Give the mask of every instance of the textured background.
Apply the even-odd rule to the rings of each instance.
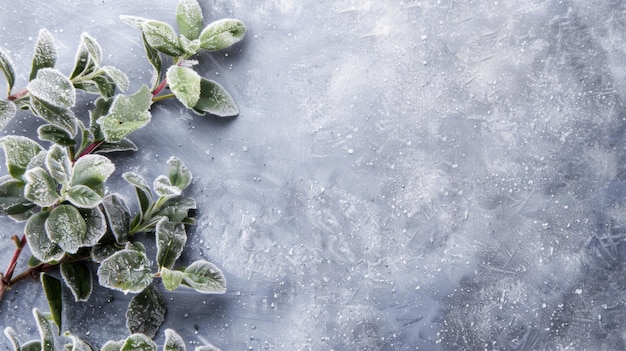
[[[178,154],[196,176],[190,192],[199,201],[198,225],[191,229],[185,260],[208,259],[223,269],[229,282],[229,291],[220,297],[183,292],[165,293],[169,306],[165,327],[175,328],[192,346],[209,341],[225,350],[415,350],[534,349],[617,350],[626,348],[626,283],[624,267],[626,228],[626,138],[626,5],[622,0],[497,1],[321,0],[201,1],[206,21],[232,16],[248,24],[247,39],[228,51],[200,55],[199,73],[220,82],[235,97],[241,112],[237,119],[219,120],[192,115],[173,100],[154,106],[152,124],[130,136],[140,148],[139,152],[113,156],[119,171],[132,169],[151,179],[165,171],[167,158]],[[117,20],[121,13],[174,22],[175,1],[0,1],[0,45],[10,52],[20,74],[17,86],[25,86],[37,30],[43,26],[55,34],[60,56],[58,68],[69,74],[80,34],[86,31],[103,45],[104,63],[118,66],[132,78],[131,93],[151,78],[138,31]],[[65,313],[69,329],[96,345],[126,336],[123,317],[129,297],[98,288],[90,300]],[[0,325],[17,326],[22,336],[34,335],[31,307],[46,308],[38,283],[26,283],[9,292],[0,306]],[[4,132],[32,134],[39,122],[23,112]],[[10,236],[22,229],[5,218],[0,221],[0,249],[10,252]],[[130,194],[130,187],[116,177],[110,189]],[[91,98],[85,94],[79,109],[86,113]],[[8,263],[9,254],[2,254],[0,267]]]

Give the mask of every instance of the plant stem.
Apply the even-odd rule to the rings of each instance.
[[[16,93],[9,96],[8,95],[8,100],[13,101],[14,101],[25,96],[29,91],[25,88],[23,89],[22,89]]]
[[[80,159],[79,158],[91,153],[100,146],[104,143],[104,140],[100,140],[102,141],[95,141],[93,142],[80,153],[76,159]]]
[[[167,84],[167,79],[165,78],[154,90],[152,93],[152,95],[156,97],[166,86]]]
[[[17,247],[14,252],[10,262],[4,274],[0,274],[0,302],[2,299],[2,297],[7,288],[8,288],[13,284],[12,277],[17,264],[17,261],[22,251],[23,247],[27,244],[27,240],[24,234],[20,240],[17,239],[17,235],[12,237],[15,242]]]
[[[160,96],[156,96],[152,98],[152,101],[153,103],[156,102],[170,98],[172,98],[176,96],[172,93],[169,94],[162,95]]]

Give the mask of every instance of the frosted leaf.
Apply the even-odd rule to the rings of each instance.
[[[17,109],[16,105],[12,101],[8,101],[0,100],[0,130],[4,128],[12,118],[13,118],[17,111]]]
[[[25,232],[32,254],[40,261],[44,262],[59,261],[64,255],[64,251],[55,243],[48,238],[45,227],[45,222],[49,215],[49,212],[39,212],[30,217],[27,222],[25,228]]]
[[[201,33],[199,38],[200,40],[200,46],[204,49],[211,51],[224,49],[242,40],[246,31],[246,27],[241,21],[234,19],[230,19],[223,19],[210,23]]]
[[[150,338],[145,335],[137,333],[138,334],[133,334],[128,337],[125,341],[120,351],[156,351],[157,347],[155,343]]]
[[[120,351],[125,342],[125,340],[120,340],[122,341],[108,341],[104,344],[100,350],[101,351]]]
[[[4,216],[6,215],[23,213],[35,206],[23,196],[24,186],[21,181],[14,179],[8,175],[4,177],[0,178],[0,215]]]
[[[76,302],[81,301],[87,301],[92,293],[92,276],[90,270],[83,264],[79,262],[69,263],[63,262],[60,266],[60,271],[64,282],[70,289]]]
[[[62,74],[59,70],[51,68],[42,68],[37,73],[37,77],[28,84],[27,87],[31,95],[54,106],[69,108],[75,105],[76,95],[75,89],[70,80]]]
[[[54,335],[52,327],[48,320],[47,316],[38,311],[35,307],[33,310],[33,314],[37,323],[41,340],[42,351],[55,351],[54,339]]]
[[[179,56],[185,53],[179,39],[178,35],[170,25],[166,23],[154,20],[147,20],[142,23],[142,30],[149,45],[156,50],[174,57]]]
[[[165,335],[164,351],[186,351],[185,343],[181,336],[177,334],[174,330],[170,329],[166,329],[164,333]]]
[[[151,283],[139,294],[132,299],[126,313],[126,325],[128,330],[132,333],[141,333],[153,338],[156,334],[158,330],[165,318],[166,307],[163,297],[157,288]]]
[[[161,57],[159,52],[150,46],[146,39],[146,35],[142,34],[142,39],[144,46],[145,51],[148,59],[153,68],[153,73],[151,78],[150,85],[155,89],[160,82],[162,62]]]
[[[108,99],[114,96],[116,87],[115,82],[113,79],[106,75],[104,74],[93,77],[91,81],[95,86],[97,90],[94,92],[99,94],[103,97]]]
[[[138,149],[136,145],[128,138],[125,138],[118,142],[112,143],[103,142],[96,150],[95,153],[107,153],[114,152],[133,151],[137,151]]]
[[[45,229],[50,240],[56,243],[65,251],[69,253],[76,253],[81,246],[87,230],[87,226],[84,219],[76,208],[70,205],[60,205],[52,210],[45,223]]]
[[[77,131],[77,125],[78,121],[73,111],[65,107],[56,106],[34,96],[31,96],[30,105],[34,113],[39,117],[50,123],[63,129],[69,133],[72,137],[76,135]]]
[[[226,280],[221,270],[211,263],[203,260],[199,260],[194,262],[184,270],[183,283],[201,293],[207,293],[220,294],[226,292]]]
[[[124,244],[128,238],[130,219],[130,211],[126,203],[122,197],[116,194],[112,194],[103,198],[102,202],[102,206],[109,224],[109,228],[114,236],[117,243]]]
[[[13,328],[9,327],[6,327],[3,332],[4,334],[9,340],[14,350],[15,351],[21,350],[20,344],[18,336],[16,332]]]
[[[220,85],[215,81],[202,78],[200,85],[200,98],[192,109],[197,113],[203,116],[206,112],[219,117],[230,117],[238,115],[239,113],[236,103],[229,93]]]
[[[100,65],[102,54],[101,55],[102,50],[100,46],[97,42],[95,38],[91,37],[88,33],[81,33],[81,43],[86,49],[90,59],[97,68]]]
[[[152,281],[152,275],[150,269],[150,263],[144,252],[131,249],[125,249],[115,253],[103,261],[98,270],[99,285],[121,291],[125,294],[130,293],[139,293],[149,285]]]
[[[40,145],[34,141],[26,137],[13,135],[11,135],[0,138],[0,146],[5,150],[5,159],[9,173],[15,178],[21,178],[32,158],[36,156],[43,149]]]
[[[100,69],[106,74],[106,75],[112,79],[120,90],[125,91],[128,89],[129,84],[129,80],[125,73],[115,67],[111,66],[105,66]]]
[[[171,270],[167,268],[162,268],[160,272],[163,284],[166,289],[171,291],[177,289],[181,284],[183,279],[183,275],[184,275],[182,271],[175,270]]]
[[[80,209],[79,211],[85,220],[87,227],[85,235],[82,242],[82,247],[87,247],[96,245],[99,241],[106,233],[107,229],[105,214],[101,211],[99,207],[95,207],[90,209]]]
[[[163,218],[157,223],[156,228],[157,262],[160,270],[163,267],[170,269],[173,267],[176,261],[181,255],[187,240],[187,235],[183,224],[170,222],[167,218]]]
[[[143,17],[127,15],[122,15],[118,17],[125,23],[129,25],[138,29],[142,29],[142,26],[144,22],[148,21],[148,19]]]
[[[223,351],[213,345],[209,344],[208,345],[200,346],[195,347],[194,351]]]
[[[43,273],[45,274],[40,274],[40,280],[47,300],[51,318],[57,326],[60,331],[62,328],[62,309],[63,305],[62,290],[62,285],[60,280],[50,275]]]
[[[107,115],[97,120],[97,122],[100,126],[106,141],[112,143],[118,142],[124,139],[127,135],[144,126],[150,121],[151,116],[149,109],[152,102],[152,95],[147,86],[143,85],[141,89],[131,96],[117,95]]]
[[[7,82],[8,87],[7,88],[7,95],[9,95],[14,85],[15,81],[15,75],[13,65],[10,60],[8,54],[4,50],[0,48],[0,69],[3,73]]]
[[[35,79],[39,70],[43,68],[53,68],[56,62],[57,56],[54,39],[51,33],[45,29],[41,29],[39,32],[34,51],[32,63],[32,67],[29,80]]]
[[[42,150],[34,156],[33,157],[30,161],[27,166],[26,171],[39,167],[45,169],[47,168],[46,165],[45,161],[47,153],[46,150]]]
[[[77,160],[74,165],[70,182],[71,185],[85,185],[95,190],[94,187],[100,185],[106,181],[110,175],[114,172],[115,168],[114,164],[106,157],[101,155],[90,154],[82,157]]]
[[[167,70],[166,75],[170,90],[174,93],[178,100],[182,102],[185,107],[190,108],[194,107],[200,98],[201,88],[200,84],[201,82],[201,77],[193,70],[186,67],[176,66],[172,66]]]
[[[49,150],[46,156],[46,166],[52,177],[57,181],[62,184],[67,184],[69,181],[71,175],[72,169],[71,161],[69,157],[65,148],[62,148],[54,144]]]
[[[171,222],[180,223],[184,221],[189,216],[189,210],[196,208],[196,201],[192,198],[177,198],[168,201],[157,213],[157,215],[167,216]]]
[[[113,254],[118,251],[114,243],[99,243],[91,248],[91,257],[94,262],[100,263]]]
[[[102,198],[98,193],[87,186],[83,185],[75,185],[70,187],[65,191],[65,195],[67,199],[74,205],[81,208],[92,208],[97,206],[101,202]]]
[[[188,40],[193,40],[198,38],[204,26],[204,22],[201,8],[196,0],[179,0],[176,10],[176,20],[181,34],[185,36]]]
[[[173,197],[181,195],[181,191],[178,187],[171,185],[169,179],[165,176],[161,175],[156,178],[153,184],[153,187],[157,195],[164,197]]]
[[[125,172],[122,176],[126,181],[135,187],[138,202],[139,202],[142,211],[146,211],[153,199],[152,194],[148,185],[148,184],[142,176],[133,172]]]
[[[72,343],[71,344],[67,344],[65,345],[66,349],[73,351],[93,351],[93,350],[90,345],[80,339],[74,335],[67,331],[63,333],[64,337],[65,337],[70,339]]]
[[[54,205],[59,198],[59,196],[56,190],[56,183],[52,177],[47,171],[40,167],[36,167],[26,172],[24,176],[26,183],[24,190],[25,198],[41,207],[46,207]]]
[[[80,44],[78,48],[75,59],[75,63],[74,68],[70,76],[70,79],[73,79],[81,75],[86,74],[92,72],[96,68],[94,64],[90,61],[88,52],[84,45]]]
[[[39,140],[49,141],[55,144],[63,146],[73,146],[77,143],[72,137],[65,129],[55,126],[51,124],[40,125],[37,130]]]

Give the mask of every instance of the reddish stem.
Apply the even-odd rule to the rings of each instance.
[[[167,79],[163,79],[163,80],[152,93],[153,96],[156,96],[166,87],[167,83]]]
[[[25,88],[21,90],[14,94],[9,96],[7,100],[14,101],[28,94],[28,90]]]
[[[0,274],[0,301],[4,293],[8,287],[12,285],[13,282],[11,280],[13,276],[17,263],[17,261],[22,251],[23,247],[27,244],[27,240],[25,234],[18,242],[17,236],[13,236],[13,240],[17,243],[17,246],[10,261],[6,270],[4,274]]]
[[[103,141],[99,141],[97,142],[93,142],[84,150],[80,153],[76,159],[78,159],[86,155],[91,153],[105,142]]]

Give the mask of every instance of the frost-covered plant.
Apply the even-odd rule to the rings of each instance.
[[[55,338],[52,324],[50,323],[51,315],[47,313],[43,313],[36,309],[33,309],[33,314],[37,323],[40,339],[32,340],[22,344],[19,339],[15,330],[10,327],[5,328],[4,335],[9,339],[15,351],[29,351],[33,350],[52,351],[58,350],[57,345],[61,342]],[[134,333],[125,339],[116,341],[109,341],[104,344],[100,351],[130,351],[135,350],[152,351],[156,351],[157,347],[156,343],[145,335],[140,333]],[[171,329],[165,329],[165,341],[162,350],[173,351],[186,351],[185,343],[181,336]],[[63,345],[62,350],[83,351],[90,351],[94,349],[87,343],[69,332],[64,332],[63,337],[70,340]],[[219,349],[212,345],[201,346],[195,347],[195,351],[219,351]]]
[[[42,28],[37,39],[28,83],[25,88],[13,93],[16,76],[8,55],[0,49],[0,68],[8,83],[7,100],[0,100],[0,129],[4,127],[19,109],[28,110],[46,122],[37,129],[38,142],[26,136],[8,135],[0,138],[0,146],[4,151],[8,174],[0,177],[0,214],[24,224],[24,236],[13,236],[16,247],[7,271],[0,275],[0,299],[7,288],[28,277],[39,275],[50,307],[52,321],[62,330],[62,283],[68,287],[76,301],[87,301],[92,291],[92,271],[96,272],[100,286],[136,295],[131,301],[126,315],[128,331],[153,337],[163,322],[166,308],[162,295],[152,281],[159,278],[167,290],[187,287],[202,293],[224,293],[226,282],[221,270],[204,259],[183,267],[177,264],[187,240],[186,225],[194,223],[189,212],[197,207],[195,200],[182,194],[192,181],[192,173],[178,157],[169,158],[167,175],[158,176],[150,186],[142,176],[131,171],[121,175],[135,190],[137,204],[134,216],[122,195],[109,191],[106,182],[115,170],[115,165],[107,155],[115,151],[134,151],[138,148],[127,136],[149,123],[151,104],[174,96],[186,107],[201,115],[207,114],[222,117],[238,115],[238,110],[231,96],[216,82],[203,78],[191,68],[198,62],[189,59],[201,50],[214,51],[226,48],[243,39],[245,28],[242,22],[232,19],[217,20],[205,27],[201,9],[196,0],[179,0],[176,12],[176,19],[181,35],[166,23],[134,16],[120,16],[123,21],[141,30],[146,55],[154,70],[152,81],[132,94],[123,94],[129,87],[129,78],[117,67],[102,65],[102,50],[95,39],[83,32],[72,71],[68,76],[54,68],[57,57],[54,40],[50,32]],[[87,122],[77,117],[72,109],[76,104],[78,90],[96,94]],[[143,246],[149,242],[136,239],[136,233],[153,233],[156,254],[154,267]],[[25,271],[14,276],[18,258],[27,243],[32,254]],[[39,313],[34,312],[41,332],[49,329]],[[163,55],[172,57],[170,67],[163,67]],[[58,268],[61,279],[45,273]],[[6,333],[15,342],[11,328]],[[42,349],[47,344],[42,332]]]

